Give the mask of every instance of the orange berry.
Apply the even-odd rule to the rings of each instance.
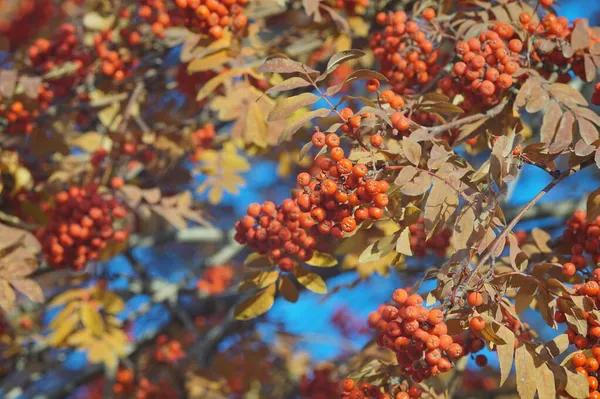
[[[345,217],[341,222],[341,227],[343,231],[347,232],[351,232],[355,230],[356,226],[356,220],[352,217]]]
[[[576,272],[576,268],[574,264],[572,263],[566,263],[562,266],[561,273],[564,275],[568,277],[574,276]]]
[[[396,96],[396,94],[391,90],[386,90],[381,93],[381,98],[383,102],[387,103],[391,103],[391,102]]]
[[[334,148],[339,146],[340,145],[340,141],[339,136],[333,133],[331,133],[326,136],[325,141],[326,145],[330,148]]]
[[[480,316],[476,316],[471,319],[469,323],[471,330],[476,331],[482,331],[485,327],[486,324],[484,319]]]
[[[380,85],[380,84],[379,80],[375,79],[371,79],[367,81],[366,86],[367,90],[370,92],[375,92],[379,89]]]
[[[429,8],[424,9],[422,13],[422,17],[426,20],[431,20],[435,18],[436,14],[435,10],[433,8],[427,7]]]
[[[370,137],[370,144],[374,147],[379,147],[382,145],[383,141],[383,139],[381,135],[379,134],[375,134]]]
[[[481,293],[474,291],[470,292],[467,296],[467,302],[469,306],[474,307],[482,305],[483,301],[483,297]]]
[[[324,133],[320,132],[315,132],[312,137],[312,141],[313,145],[319,148],[323,147],[325,144],[326,137]]]
[[[405,104],[403,98],[400,96],[395,96],[390,103],[391,108],[395,110],[400,110],[404,105]]]

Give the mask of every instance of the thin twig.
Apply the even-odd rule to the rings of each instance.
[[[505,242],[506,237],[529,210],[554,187],[567,178],[588,166],[594,163],[594,159],[588,159],[581,164],[576,168],[571,168],[557,176],[547,185],[533,198],[525,205],[498,236],[494,240],[487,248],[484,254],[472,271],[466,282],[466,286],[468,287],[475,277],[478,271],[490,258],[496,251],[499,245]]]

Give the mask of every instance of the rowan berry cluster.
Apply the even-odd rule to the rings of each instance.
[[[570,262],[563,264],[562,273],[566,276],[571,276],[575,274],[577,270],[581,270],[585,268],[588,263],[584,254],[588,254],[592,259],[594,263],[600,262],[600,216],[591,222],[588,221],[586,212],[582,210],[578,210],[566,222],[567,229],[563,232],[562,239],[563,243],[570,248],[571,255]]]
[[[135,387],[134,382],[134,374],[133,370],[124,368],[120,368],[116,376],[116,382],[113,386],[113,392],[117,395],[121,395],[133,392]]]
[[[171,384],[171,382],[163,378],[159,382],[155,383],[151,382],[148,378],[140,378],[135,395],[135,399],[177,399],[181,396],[177,391]]]
[[[22,133],[29,134],[33,131],[34,126],[33,122],[38,112],[33,113],[26,109],[24,105],[21,101],[14,101],[7,107],[0,103],[0,117],[3,117],[6,121],[8,125],[5,131],[8,134],[18,134]]]
[[[444,320],[444,315],[441,309],[428,309],[423,306],[423,298],[417,294],[409,295],[405,289],[396,289],[392,295],[393,305],[384,305],[377,311],[370,314],[368,319],[369,325],[377,330],[376,341],[379,346],[385,347],[394,351],[403,375],[412,377],[415,382],[420,382],[428,378],[450,370],[453,366],[452,362],[467,354],[462,345],[454,341],[454,338],[447,334],[448,330]],[[471,327],[480,328],[477,320]]]
[[[450,244],[451,230],[445,229],[441,232],[427,239],[426,240],[427,235],[425,229],[424,218],[420,217],[417,222],[409,226],[410,236],[410,244],[413,254],[418,257],[424,257],[429,251],[434,252],[441,257],[445,256],[446,251]]]
[[[3,2],[3,11],[0,15],[0,36],[7,38],[11,45],[11,48],[15,48],[24,43],[26,43],[34,37],[39,30],[47,25],[55,12],[56,6],[52,0],[22,0],[17,2]]]
[[[96,185],[90,184],[84,187],[72,186],[66,191],[61,191],[53,197],[54,207],[46,206],[49,218],[47,225],[36,232],[38,238],[43,245],[43,253],[50,266],[56,268],[72,268],[80,271],[88,261],[98,259],[100,251],[105,248],[109,240],[120,242],[127,240],[128,234],[121,226],[127,214],[126,208],[114,197],[104,197],[99,193]]]
[[[392,395],[385,392],[382,387],[365,382],[358,384],[352,379],[347,378],[342,381],[342,393],[341,398],[346,399],[417,399],[421,397],[422,393],[421,389],[416,386],[404,386],[404,384],[392,386],[390,391]]]
[[[234,224],[237,232],[235,239],[262,254],[267,254],[283,271],[290,271],[295,265],[294,257],[303,262],[311,258],[316,242],[315,237],[326,235],[341,238],[347,233],[352,233],[360,222],[370,219],[377,220],[383,217],[384,209],[389,204],[389,197],[385,194],[390,186],[385,180],[368,179],[369,168],[363,164],[356,164],[344,157],[344,151],[340,146],[339,136],[332,133],[327,135],[318,131],[313,135],[312,144],[319,148],[326,146],[330,149],[329,157],[323,156],[316,158],[316,170],[314,175],[304,172],[297,176],[298,189],[294,199],[287,199],[277,208],[274,203],[252,204],[248,207],[247,215]]]
[[[301,226],[300,222],[302,213],[295,200],[287,198],[278,208],[272,201],[265,201],[262,205],[255,203],[249,205],[246,215],[235,223],[236,234],[234,239],[241,244],[244,244],[261,254],[267,254],[274,263],[283,271],[291,271],[296,263],[295,259],[302,261],[309,260],[312,256],[316,242],[315,238],[309,235]]]
[[[151,23],[152,32],[159,37],[163,37],[165,27],[183,25],[194,31],[209,34],[215,39],[219,39],[223,36],[224,30],[229,27],[235,30],[243,30],[247,24],[247,17],[241,12],[249,0],[175,0],[175,8],[168,8],[162,0],[137,0],[140,5],[136,14]]]
[[[110,30],[94,35],[94,47],[98,56],[102,61],[100,65],[100,70],[106,77],[110,77],[116,81],[121,81],[131,74],[133,69],[137,67],[139,63],[139,59],[133,56],[131,52],[127,48],[123,47],[115,49],[109,49],[115,46],[111,43],[112,35],[112,31]]]
[[[550,69],[563,68],[562,73],[558,81],[567,82],[571,79],[563,67],[570,63],[573,71],[577,76],[585,80],[585,75],[584,54],[589,53],[592,45],[600,42],[600,36],[596,34],[595,29],[589,28],[590,40],[583,49],[579,49],[571,56],[566,57],[562,50],[564,46],[569,43],[573,30],[580,20],[575,20],[572,27],[569,26],[569,22],[567,18],[563,16],[559,17],[551,13],[546,14],[539,23],[532,20],[531,14],[522,13],[519,18],[521,25],[532,37],[532,46],[530,56],[533,60],[544,64],[550,67]],[[551,71],[545,69],[542,74],[549,76]],[[554,43],[554,46],[549,46],[544,41],[550,41]]]
[[[301,398],[310,399],[327,399],[338,398],[340,394],[339,383],[332,375],[333,367],[330,366],[314,369],[312,377],[305,374],[302,375],[299,387]]]
[[[440,53],[439,42],[435,33],[430,27],[429,20],[433,19],[435,15],[428,11],[421,19],[409,20],[404,11],[397,11],[387,14],[383,12],[379,13],[376,18],[378,24],[384,26],[383,31],[377,31],[371,36],[369,44],[372,49],[375,57],[381,64],[381,73],[387,77],[394,91],[402,94],[411,93],[413,88],[425,85],[431,81],[439,72],[441,68],[439,61]]]
[[[171,341],[166,335],[160,335],[157,339],[157,345],[155,349],[153,357],[157,362],[174,363],[181,359],[186,355],[182,348],[181,341],[172,339]]]
[[[519,55],[523,48],[523,42],[515,36],[515,31],[506,23],[495,23],[491,30],[483,31],[478,38],[472,38],[467,41],[458,42],[455,48],[459,61],[454,64],[451,76],[444,77],[438,82],[438,86],[448,97],[452,98],[458,94],[462,94],[465,98],[461,106],[468,112],[481,102],[486,106],[497,104],[501,99],[503,94],[513,85],[513,74],[519,69]]]
[[[574,369],[574,371],[586,377],[589,388],[589,399],[600,399],[600,393],[598,390],[598,378],[600,378],[599,372],[600,364],[600,346],[595,345],[591,348],[591,352],[587,355],[583,352],[576,352],[571,359],[571,364]]]
[[[82,67],[90,62],[90,55],[77,51],[77,47],[80,43],[75,31],[75,27],[71,24],[65,23],[58,28],[57,32],[52,41],[44,38],[39,38],[28,48],[28,56],[33,66],[39,66],[45,72],[49,72],[57,66],[69,61],[74,63],[79,67],[77,72],[80,76],[84,76],[86,72]]]
[[[590,344],[598,345],[600,337],[600,321],[594,319],[592,315],[585,311],[577,310],[573,310],[573,302],[575,297],[581,298],[582,301],[589,301],[597,310],[600,306],[600,268],[596,268],[593,273],[592,278],[587,280],[584,284],[577,284],[572,287],[576,292],[570,297],[560,297],[557,301],[557,309],[554,318],[557,323],[566,323],[567,319],[566,315],[575,312],[575,316],[580,319],[584,319],[587,324],[587,335],[579,334],[570,327],[566,331],[570,344],[574,344],[577,348],[582,350],[588,348]]]
[[[209,268],[205,270],[202,278],[197,281],[196,286],[198,290],[211,295],[217,294],[222,292],[233,284],[234,272],[231,266],[225,265],[217,265]]]

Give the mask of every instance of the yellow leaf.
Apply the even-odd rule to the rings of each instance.
[[[83,296],[88,294],[89,291],[86,289],[73,289],[62,293],[57,296],[50,302],[50,306],[60,305],[74,300],[80,300]]]
[[[239,320],[246,320],[254,318],[265,313],[273,306],[276,289],[276,285],[270,285],[270,286],[254,295],[241,302],[235,309],[235,317]]]
[[[369,26],[363,18],[359,16],[350,16],[352,17],[348,17],[348,23],[351,29],[357,36],[364,37],[368,35],[369,30]]]
[[[259,254],[257,253],[250,253],[244,262],[244,266],[251,268],[265,268],[270,267],[272,266],[268,256]]]
[[[105,329],[104,322],[101,316],[97,310],[92,307],[89,303],[83,303],[81,310],[81,319],[84,326],[92,331],[95,335],[100,336],[104,335]]]
[[[206,82],[199,91],[195,100],[199,101],[205,98],[210,94],[215,91],[217,87],[224,83],[224,81],[228,79],[241,74],[245,72],[245,69],[232,69],[226,72],[223,72]]]
[[[294,270],[294,275],[299,283],[308,289],[316,293],[323,294],[327,293],[327,287],[325,281],[317,274],[309,271],[300,267],[296,267]]]
[[[114,352],[120,356],[126,355],[125,347],[128,342],[126,334],[119,329],[113,328],[106,334],[105,333],[104,339],[107,344]]]
[[[306,264],[317,267],[332,267],[338,264],[338,261],[332,256],[328,254],[319,252],[318,251],[314,251],[313,255],[310,260],[306,261]]]
[[[123,299],[114,293],[110,291],[103,290],[103,292],[100,298],[101,303],[105,311],[110,314],[117,314],[121,312],[124,308],[124,303]]]
[[[52,321],[49,326],[52,329],[56,329],[69,317],[79,308],[80,302],[73,301],[68,303]]]
[[[48,339],[48,344],[55,347],[61,345],[73,332],[76,328],[79,322],[79,318],[74,315],[69,317],[63,321]]]
[[[227,50],[221,50],[205,57],[201,59],[196,59],[190,62],[187,69],[188,73],[198,72],[211,70],[223,65],[231,59],[229,54]]]
[[[88,360],[92,363],[104,363],[105,367],[108,369],[107,372],[111,372],[115,371],[118,364],[118,359],[115,354],[107,344],[102,340],[96,340],[90,347],[88,353]]]
[[[245,181],[240,175],[234,174],[224,173],[222,177],[221,182],[224,188],[231,193],[235,195],[239,192],[238,186],[245,186]]]
[[[279,276],[279,270],[271,270],[267,271],[262,271],[254,273],[250,275],[245,278],[245,282],[252,284],[256,288],[261,289],[266,287],[272,284],[276,281]]]
[[[208,195],[208,199],[211,204],[214,205],[219,204],[222,199],[223,194],[223,190],[220,186],[214,185],[211,189]]]
[[[349,50],[351,49],[352,39],[347,35],[342,33],[334,40],[334,44],[336,52],[344,51]]]
[[[87,347],[95,340],[91,331],[87,329],[82,330],[78,331],[68,337],[67,340],[68,345],[76,347]]]
[[[70,142],[71,144],[80,148],[85,152],[92,153],[100,149],[103,143],[103,140],[110,141],[109,137],[105,137],[99,133],[95,132],[88,132],[79,136]]]
[[[277,168],[277,175],[285,178],[289,176],[292,170],[293,158],[288,151],[285,151],[280,154],[279,158],[279,162]]]

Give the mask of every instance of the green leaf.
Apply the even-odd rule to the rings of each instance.
[[[269,122],[280,120],[286,118],[294,112],[306,106],[310,105],[314,103],[320,99],[320,97],[312,93],[303,93],[296,96],[289,97],[279,101],[271,111],[267,119]]]
[[[275,293],[276,293],[276,287],[274,284],[241,302],[236,308],[234,313],[237,320],[246,320],[254,318],[265,313],[273,306]]]
[[[338,264],[337,259],[330,255],[325,253],[317,252],[319,251],[314,251],[313,256],[305,263],[311,266],[320,267],[332,267]]]
[[[327,293],[327,287],[325,281],[317,274],[309,271],[300,267],[296,267],[293,272],[298,282],[306,288],[316,293],[323,294]]]

